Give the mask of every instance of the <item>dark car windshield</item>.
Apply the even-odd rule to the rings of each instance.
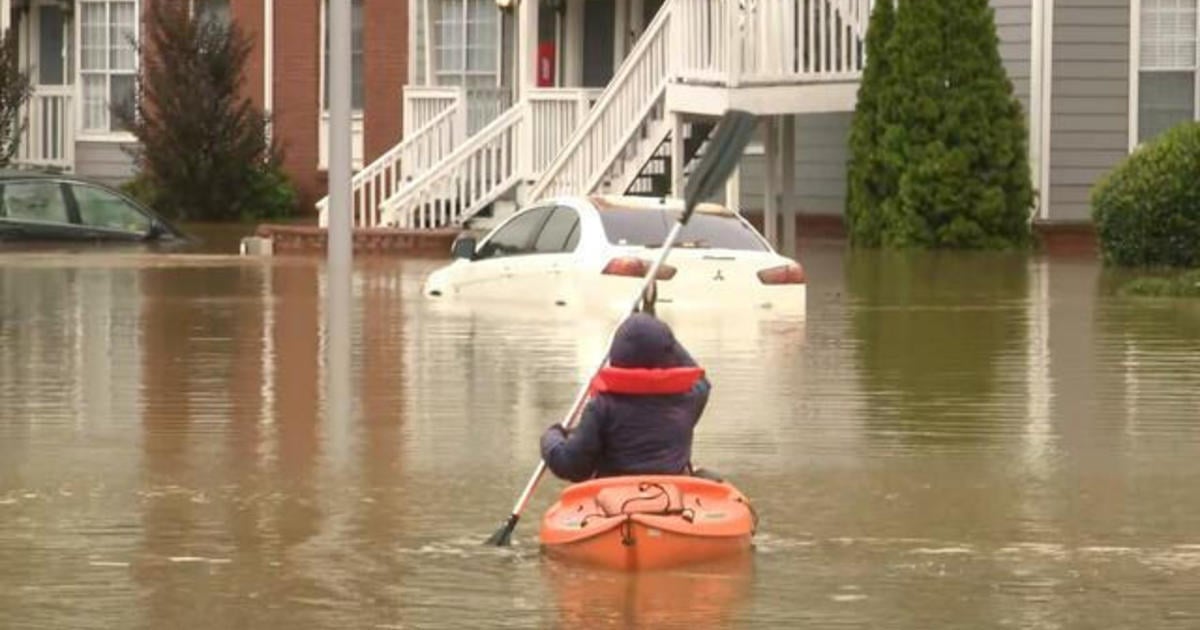
[[[680,232],[675,246],[689,248],[711,248],[758,251],[767,251],[767,247],[752,229],[735,216],[708,214],[696,212]],[[637,209],[605,209],[599,213],[608,240],[612,245],[659,247],[663,244],[675,222],[677,213],[668,211]]]

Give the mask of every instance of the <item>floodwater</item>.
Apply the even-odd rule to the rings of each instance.
[[[813,242],[801,250],[810,278],[807,318],[798,322],[749,317],[679,323],[679,336],[709,371],[716,388],[694,444],[697,463],[721,471],[752,499],[763,521],[749,562],[692,571],[626,576],[556,564],[537,553],[537,519],[564,484],[548,477],[538,489],[510,549],[484,547],[538,463],[537,438],[564,410],[596,361],[612,322],[561,313],[436,307],[419,297],[419,282],[439,261],[379,259],[361,262],[355,272],[350,374],[326,369],[323,262],[320,258],[245,259],[222,254],[86,251],[0,252],[0,628],[475,628],[494,627],[1197,628],[1200,616],[1200,304],[1125,300],[1112,295],[1113,279],[1093,261],[985,254],[850,254],[838,243]],[[341,375],[349,386],[345,412],[327,417],[324,392]]]

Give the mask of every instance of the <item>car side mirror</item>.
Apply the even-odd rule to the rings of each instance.
[[[148,230],[145,236],[145,240],[157,240],[168,233],[165,227],[158,219],[152,219]]]
[[[476,247],[476,239],[472,236],[465,234],[456,238],[452,245],[451,251],[453,259],[461,259],[470,260],[474,258]]]

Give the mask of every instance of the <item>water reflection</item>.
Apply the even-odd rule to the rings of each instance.
[[[628,574],[599,570],[585,570],[548,559],[542,562],[541,571],[544,582],[552,590],[558,610],[555,627],[634,627],[729,628],[743,613],[754,584],[753,558],[742,557],[734,559],[687,569]]]
[[[537,436],[562,413],[600,355],[614,320],[585,313],[446,308],[419,297],[420,280],[437,262],[360,260],[351,284],[349,411],[332,418],[328,410],[327,287],[322,260],[149,254],[32,253],[0,256],[0,627],[536,627],[689,625],[723,627],[859,626],[936,627],[1195,626],[1200,617],[1200,512],[1191,496],[1200,480],[1200,329],[1194,305],[1117,299],[1093,262],[947,254],[892,258],[829,245],[802,252],[811,279],[806,319],[704,318],[674,321],[677,333],[709,371],[716,388],[694,443],[697,460],[726,474],[753,499],[764,519],[750,569],[619,577],[542,560],[537,552],[537,520],[564,484],[548,479],[534,497],[511,550],[482,547],[538,462]]]
[[[1024,307],[1028,294],[1027,259],[1023,256],[991,253],[961,254],[926,252],[880,254],[857,252],[846,255],[846,288],[854,300],[854,332],[859,342],[857,354],[864,387],[872,393],[873,411],[870,421],[875,438],[916,442],[949,444],[982,440],[1007,425],[999,415],[1006,409],[997,391],[1002,385],[1005,355],[1025,352],[1026,325]]]

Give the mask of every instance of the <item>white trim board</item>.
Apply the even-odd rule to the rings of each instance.
[[[855,81],[838,83],[730,88],[717,86],[701,86],[672,83],[667,86],[666,103],[667,111],[701,115],[720,116],[729,108],[742,109],[758,115],[773,115],[840,112],[852,112],[855,108],[859,83]]]
[[[1138,142],[1140,87],[1140,70],[1141,60],[1140,53],[1141,37],[1140,32],[1141,0],[1130,0],[1130,37],[1129,88],[1127,150],[1131,152],[1137,147]]]
[[[1037,205],[1037,216],[1042,220],[1050,219],[1051,191],[1053,84],[1054,0],[1032,0],[1034,33],[1031,38],[1034,48],[1031,82],[1031,105],[1036,102],[1036,107],[1030,107],[1037,114],[1031,117],[1031,127],[1030,150],[1037,142],[1036,159],[1031,162],[1035,188],[1038,194]]]

